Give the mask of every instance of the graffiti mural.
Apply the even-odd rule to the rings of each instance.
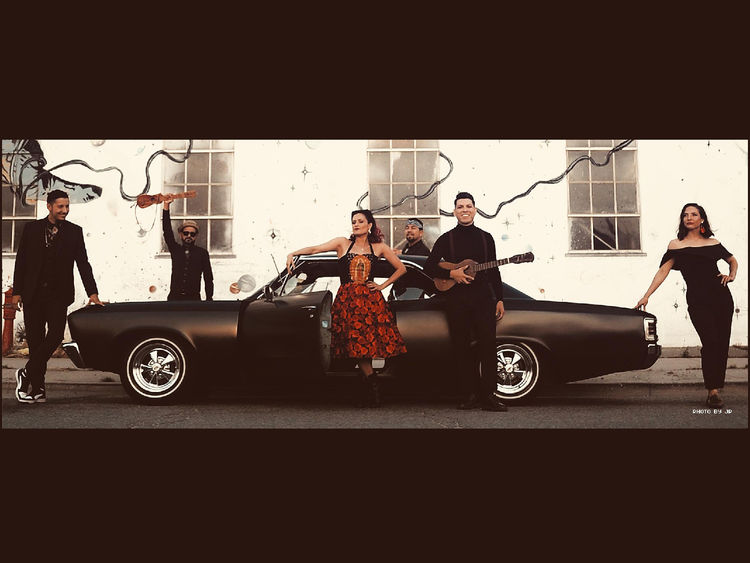
[[[45,169],[47,162],[38,141],[33,139],[19,140],[10,140],[2,139],[2,173],[4,181],[9,184],[13,192],[23,205],[33,205],[36,201],[44,200],[49,192],[56,189],[60,189],[68,193],[72,203],[85,203],[93,200],[101,196],[103,190],[100,186],[70,182],[63,179],[51,173],[54,169],[62,167],[63,164],[50,169]]]
[[[102,196],[102,187],[95,185],[66,181],[51,172],[72,165],[79,165],[98,173],[112,171],[117,171],[120,177],[119,188],[122,199],[131,202],[137,201],[138,197],[148,193],[151,183],[149,168],[156,157],[162,155],[177,163],[185,162],[191,155],[192,147],[192,140],[188,141],[188,148],[182,157],[175,157],[163,150],[155,151],[148,159],[145,169],[146,182],[144,188],[134,195],[126,193],[123,186],[124,176],[121,170],[115,166],[98,169],[91,167],[87,162],[77,159],[67,161],[47,169],[47,162],[39,143],[36,139],[14,140],[2,139],[2,173],[4,181],[8,183],[15,196],[26,206],[45,200],[47,193],[58,188],[69,194],[71,203],[87,203]],[[93,146],[101,146],[105,141],[92,141]]]

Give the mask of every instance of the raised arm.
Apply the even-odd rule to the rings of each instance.
[[[171,224],[169,205],[165,200],[162,219],[163,235],[169,251],[172,252],[179,249],[179,246],[176,241],[174,235]]]
[[[288,254],[286,263],[287,271],[291,272],[293,268],[293,260],[295,256],[302,255],[310,255],[339,249],[344,243],[348,242],[348,239],[341,237],[337,237],[325,243],[299,249]]]

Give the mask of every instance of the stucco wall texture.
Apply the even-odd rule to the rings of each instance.
[[[669,241],[675,238],[681,207],[689,201],[704,205],[716,236],[739,261],[738,278],[730,285],[736,308],[730,344],[747,347],[747,261],[748,140],[637,140],[637,145],[638,190],[641,219],[641,252],[628,255],[574,255],[568,251],[567,178],[556,184],[540,184],[527,196],[503,206],[494,219],[477,216],[476,225],[494,234],[500,258],[533,250],[535,262],[502,266],[502,279],[535,298],[633,307],[649,286]],[[212,257],[216,299],[234,300],[248,295],[230,293],[230,285],[244,275],[251,277],[258,288],[283,268],[288,251],[350,234],[350,213],[367,189],[367,140],[234,140],[232,255]],[[161,241],[161,204],[140,210],[120,195],[120,176],[115,172],[96,173],[81,166],[70,166],[54,172],[68,181],[101,185],[102,197],[84,204],[72,205],[68,219],[82,227],[101,298],[108,301],[146,301],[167,299],[171,265],[168,257],[159,256]],[[493,215],[498,205],[527,190],[533,183],[558,177],[567,168],[565,140],[450,140],[439,140],[439,150],[454,163],[450,176],[438,186],[440,208],[451,212],[457,191],[471,191],[481,210]],[[123,173],[123,190],[130,194],[141,193],[146,181],[145,166],[150,155],[164,147],[162,140],[39,140],[49,167],[73,159],[85,160],[93,168],[118,167]],[[660,342],[664,347],[686,347],[700,344],[688,317],[682,275],[674,270],[650,300],[648,310],[658,315]],[[162,192],[164,157],[155,158],[150,168],[151,194]],[[14,254],[2,255],[3,291],[12,283]],[[76,299],[70,311],[85,305],[87,298],[76,273]],[[441,218],[441,231],[452,228],[456,221],[451,217]],[[449,164],[440,159],[440,178],[449,172]],[[36,217],[46,216],[46,207],[39,203]],[[718,269],[727,274],[729,265],[722,261]]]

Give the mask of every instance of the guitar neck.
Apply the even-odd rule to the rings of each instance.
[[[172,197],[176,199],[193,197],[197,194],[196,193],[195,191],[186,191],[188,192],[184,192],[172,194]]]
[[[507,264],[511,260],[508,258],[504,258],[506,259],[497,260],[475,265],[472,269],[475,271],[480,271],[492,268],[501,266]]]

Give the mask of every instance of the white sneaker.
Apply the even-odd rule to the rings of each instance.
[[[19,368],[15,373],[17,385],[16,386],[16,397],[19,402],[30,403],[35,402],[28,392],[30,384],[30,381],[26,373],[25,368]]]

